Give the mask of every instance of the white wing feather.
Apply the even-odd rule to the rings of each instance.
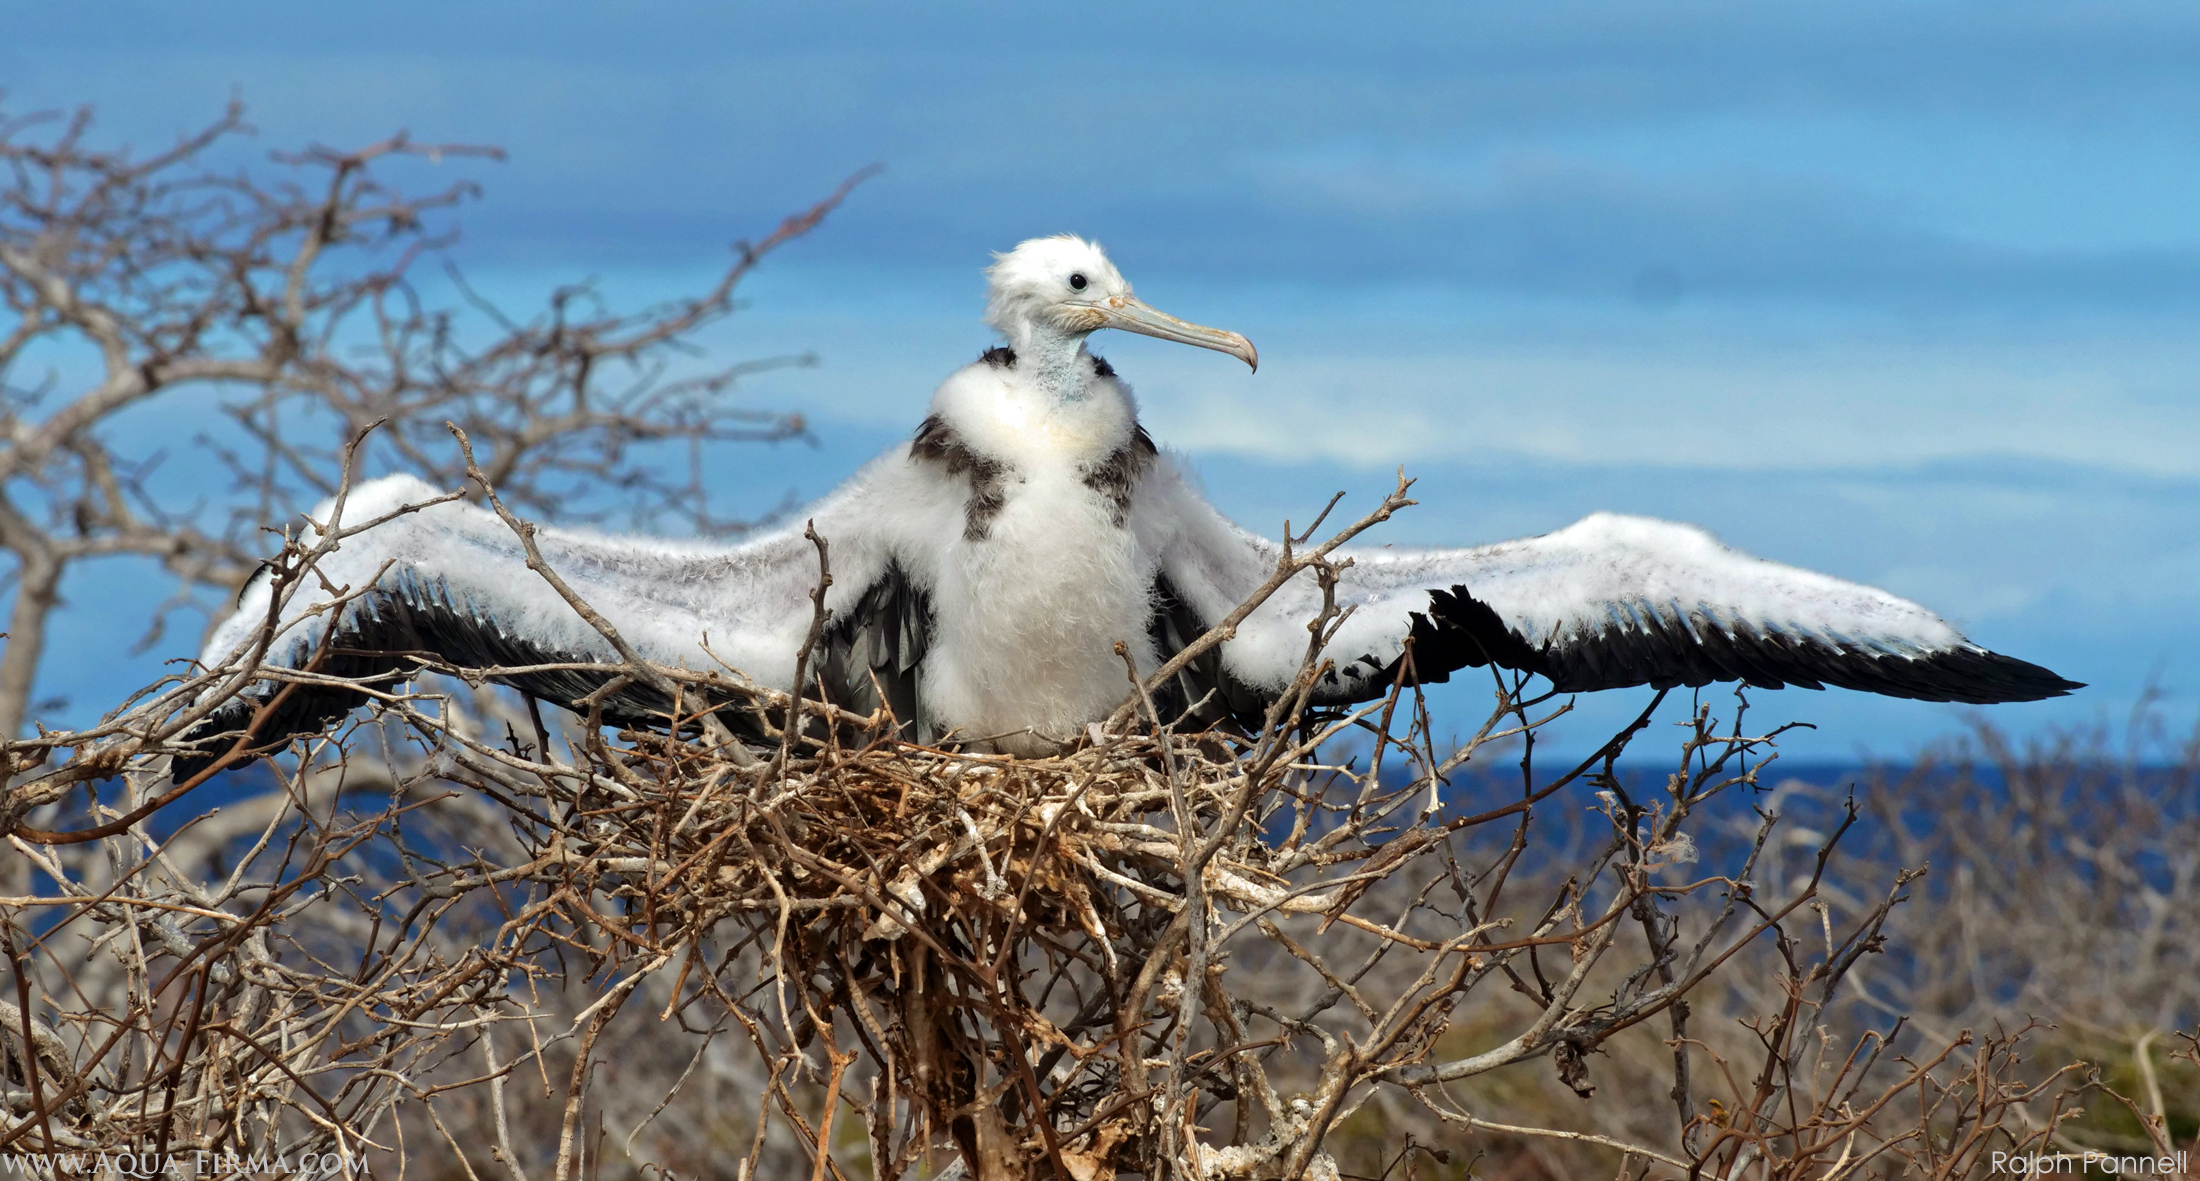
[[[1928,609],[1881,590],[1754,557],[1723,545],[1699,528],[1651,519],[1600,513],[1544,536],[1463,549],[1340,548],[1335,557],[1352,563],[1339,579],[1338,602],[1353,612],[1324,653],[1338,668],[1322,697],[1353,701],[1385,689],[1408,636],[1422,630],[1415,665],[1423,680],[1440,680],[1463,664],[1500,663],[1592,688],[1641,683],[1700,684],[1724,678],[1815,686],[1821,681],[1904,695],[1954,699],[2030,699],[2076,687],[2035,666],[1986,653]],[[1274,571],[1279,546],[1230,524],[1178,476],[1166,494],[1166,511],[1182,523],[1162,564],[1174,591],[1205,619],[1220,619]],[[1307,643],[1306,624],[1320,609],[1319,587],[1310,572],[1293,580],[1244,622],[1224,648],[1223,666],[1246,685],[1274,693],[1295,674]],[[1492,612],[1510,639],[1471,644],[1464,631],[1445,636],[1436,608],[1451,609],[1455,587]],[[1429,649],[1454,644],[1454,660]]]
[[[581,530],[543,527],[536,540],[545,561],[642,655],[657,662],[700,669],[715,667],[703,645],[745,674],[771,685],[791,684],[797,654],[810,622],[819,569],[816,551],[796,524],[732,545],[601,535]],[[524,549],[512,531],[488,509],[448,502],[396,518],[343,541],[319,566],[320,576],[341,590],[368,586],[422,593],[533,647],[595,659],[613,659],[609,644],[526,564]],[[907,475],[904,457],[890,452],[833,496],[812,507],[807,518],[833,543],[834,586],[828,593],[829,606],[858,597],[892,559],[911,550],[901,539],[936,528],[940,510]],[[395,476],[360,485],[347,500],[345,521],[358,524],[435,498],[441,493],[411,476]],[[295,664],[314,648],[328,621],[311,613],[331,598],[317,580],[288,603],[281,622],[287,628],[270,656],[277,664]],[[266,618],[271,587],[261,578],[241,598],[236,612],[212,633],[202,659],[216,664],[250,639]],[[324,502],[313,516],[325,522],[334,505]],[[352,605],[351,614],[372,609],[370,599]]]

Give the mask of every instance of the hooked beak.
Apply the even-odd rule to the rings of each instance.
[[[1129,295],[1109,298],[1097,308],[1104,318],[1101,326],[1114,328],[1227,353],[1240,359],[1257,372],[1258,354],[1252,343],[1241,334],[1193,324],[1162,312]]]

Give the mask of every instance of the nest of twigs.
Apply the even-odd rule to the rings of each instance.
[[[654,907],[653,920],[709,924],[740,913],[800,916],[805,934],[890,942],[949,920],[1004,923],[1017,935],[1082,932],[1104,942],[1122,933],[1123,919],[1109,900],[1118,888],[1172,913],[1184,902],[1179,868],[1186,849],[1168,818],[1178,804],[1211,819],[1247,792],[1247,770],[1223,742],[1145,733],[1045,759],[968,754],[892,742],[800,761],[758,791],[734,767],[655,734],[629,734],[636,746],[623,757],[635,799],[580,808],[583,843],[560,841],[542,853],[569,865],[610,896]],[[1284,898],[1291,883],[1272,871],[1276,852],[1260,840],[1244,839],[1216,852],[1207,867],[1208,887],[1235,904],[1320,912],[1335,900],[1324,897]]]
[[[1303,883],[1323,866],[1368,857],[1361,843],[1286,857],[1261,836],[1259,820],[1280,814],[1268,795],[1308,781],[1309,766],[1253,757],[1248,742],[1148,728],[1040,759],[971,754],[888,741],[742,769],[682,740],[635,732],[614,763],[620,773],[577,797],[565,822],[548,826],[527,876],[557,880],[575,923],[605,922],[589,898],[622,906],[633,949],[759,944],[784,995],[752,1010],[756,1020],[784,1019],[779,1042],[801,1055],[822,1039],[835,1076],[853,1055],[838,1051],[835,1029],[853,1034],[879,1072],[887,1103],[899,1092],[930,1132],[951,1137],[967,1160],[1015,1164],[1056,1157],[1069,1176],[1097,1175],[1111,1157],[1149,1148],[1151,1105],[1123,1102],[1126,1061],[1114,1050],[1117,1015],[1173,1002],[1183,992],[1182,954],[1155,956],[1171,923],[1193,904],[1257,914],[1320,913],[1424,949],[1438,945],[1349,913],[1355,882],[1312,891]],[[1073,1003],[1023,985],[1078,976]],[[1427,842],[1410,838],[1385,849],[1391,862]],[[1313,814],[1293,809],[1295,837],[1306,838]],[[919,1152],[934,1138],[919,1132],[900,1151]],[[722,1004],[751,1011],[749,999],[722,994]]]

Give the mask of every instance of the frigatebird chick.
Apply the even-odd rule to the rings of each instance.
[[[1095,331],[1121,329],[1258,360],[1244,336],[1183,321],[1144,304],[1096,244],[1067,236],[1027,240],[992,266],[985,319],[1005,341],[946,379],[914,434],[795,518],[832,543],[831,621],[811,659],[814,692],[857,713],[888,705],[908,738],[1026,754],[1055,751],[1126,697],[1125,656],[1142,675],[1229,613],[1275,569],[1280,546],[1228,522],[1140,426],[1130,388],[1088,346]],[[1352,610],[1323,653],[1334,665],[1314,689],[1315,704],[1346,705],[1388,692],[1411,639],[1411,675],[1426,683],[1489,664],[1544,676],[1561,692],[1738,681],[1765,688],[1830,685],[1906,698],[1977,703],[2036,700],[2080,687],[2043,668],[1979,648],[1926,608],[1876,589],[1747,556],[1686,525],[1600,513],[1547,536],[1461,549],[1345,548],[1337,601]],[[616,661],[612,646],[528,566],[514,533],[485,509],[445,502],[349,537],[282,611],[268,662],[298,667],[332,625],[338,632],[322,671],[356,677],[407,668],[414,653],[473,668]],[[703,670],[727,663],[767,687],[789,685],[812,620],[818,556],[798,523],[732,545],[541,529],[537,541],[548,564],[648,660]],[[1162,708],[1210,720],[1255,718],[1297,675],[1321,592],[1307,571],[1239,624],[1234,636],[1167,686]],[[356,692],[299,685],[253,736],[263,746],[325,724],[363,700]],[[270,585],[253,582],[201,655],[216,666],[249,644],[268,618]],[[344,507],[346,521],[366,521],[438,495],[419,480],[398,475],[359,486]],[[498,677],[527,693],[569,707],[603,686],[603,674],[550,670]],[[669,703],[646,686],[627,685],[602,704],[610,722],[659,725]],[[240,729],[255,702],[242,697],[214,717],[213,728]],[[332,620],[326,588],[369,586]],[[205,766],[212,754],[176,760],[179,777]]]

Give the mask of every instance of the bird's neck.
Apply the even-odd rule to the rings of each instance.
[[[1137,433],[1137,408],[1127,389],[1076,340],[1049,342],[1018,334],[1011,336],[1014,348],[989,351],[981,360],[950,377],[935,393],[927,427],[948,431],[972,454],[1029,475],[1045,472],[1079,473],[1127,446]]]
[[[1049,326],[1033,324],[1028,326],[1014,346],[1022,376],[1042,394],[1059,402],[1080,402],[1089,396],[1093,365],[1085,346],[1086,333],[1071,334]]]

